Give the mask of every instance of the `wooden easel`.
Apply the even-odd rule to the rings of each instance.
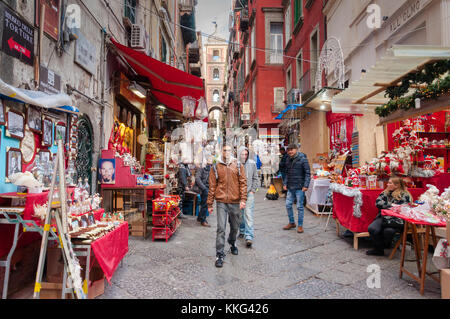
[[[57,232],[64,262],[64,274],[62,290],[62,297],[64,298],[66,293],[70,293],[79,299],[86,299],[86,294],[81,286],[77,288],[74,283],[75,279],[75,273],[80,271],[74,267],[76,258],[72,246],[68,231],[66,191],[64,158],[63,154],[64,148],[61,138],[58,141],[57,161],[53,172],[50,190],[48,197],[47,211],[42,239],[38,267],[33,298],[38,299],[40,295],[46,255],[47,251],[50,231]],[[53,198],[56,182],[57,175],[59,175],[59,202],[54,202]],[[51,229],[51,222],[53,216],[56,221],[56,229]],[[69,287],[66,287],[66,278],[67,282]]]

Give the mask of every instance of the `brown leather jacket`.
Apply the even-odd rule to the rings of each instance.
[[[209,209],[213,207],[214,199],[218,202],[232,204],[243,202],[245,203],[247,199],[247,186],[246,175],[244,165],[240,165],[240,174],[238,174],[238,168],[237,161],[233,160],[230,164],[226,165],[222,163],[217,163],[216,167],[218,179],[216,179],[216,175],[214,167],[211,168],[209,178],[209,189],[207,203]]]

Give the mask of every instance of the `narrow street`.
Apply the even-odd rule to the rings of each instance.
[[[408,277],[399,280],[400,250],[393,260],[388,260],[389,249],[385,251],[387,257],[378,257],[366,256],[365,252],[371,245],[369,240],[361,239],[359,251],[353,249],[352,238],[337,237],[334,221],[331,220],[326,233],[324,230],[326,219],[317,217],[309,211],[305,210],[305,233],[299,235],[296,230],[286,231],[281,229],[287,222],[284,197],[274,201],[265,200],[266,189],[260,189],[256,196],[255,205],[255,241],[252,249],[247,249],[240,238],[238,243],[239,255],[235,257],[228,252],[223,268],[219,269],[214,266],[215,254],[216,214],[210,216],[208,220],[212,228],[202,228],[192,216],[185,219],[177,232],[167,243],[163,241],[151,242],[151,236],[145,240],[134,237],[129,238],[129,252],[117,270],[112,280],[112,285],[107,285],[101,299],[120,298],[165,298],[190,299],[195,298],[214,299],[255,298],[292,299],[299,298],[368,299],[440,299],[440,285],[427,277],[424,296],[420,296],[418,284]],[[381,287],[372,289],[367,287],[367,278],[374,273],[367,273],[367,266],[377,264],[381,270]],[[405,264],[409,270],[414,272],[416,268],[415,262],[410,261]],[[413,260],[413,252],[407,249],[406,260]],[[430,254],[428,270],[436,270],[432,264]],[[230,228],[227,224],[227,235]]]

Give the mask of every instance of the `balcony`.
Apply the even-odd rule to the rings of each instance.
[[[179,3],[180,13],[183,13],[188,12],[188,13],[192,12],[194,8],[197,4],[197,0],[179,0]]]
[[[250,19],[248,9],[244,9],[241,11],[240,20],[240,29],[242,32],[246,32],[247,31],[249,27],[249,23]]]
[[[288,105],[295,104],[299,104],[301,100],[301,93],[300,89],[296,88],[292,88],[287,94],[287,101]]]
[[[301,91],[302,97],[303,100],[307,100],[308,98],[314,94],[315,85],[315,81],[316,69],[311,69],[304,73],[304,74],[302,78],[300,78],[299,83],[299,87]]]
[[[198,63],[200,60],[200,50],[197,39],[196,41],[192,43],[189,47],[189,63]]]

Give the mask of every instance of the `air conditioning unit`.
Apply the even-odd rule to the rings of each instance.
[[[145,29],[142,25],[134,24],[133,24],[131,28],[130,42],[131,48],[143,50],[146,50],[147,45],[146,41],[146,37],[145,33],[146,33]]]

